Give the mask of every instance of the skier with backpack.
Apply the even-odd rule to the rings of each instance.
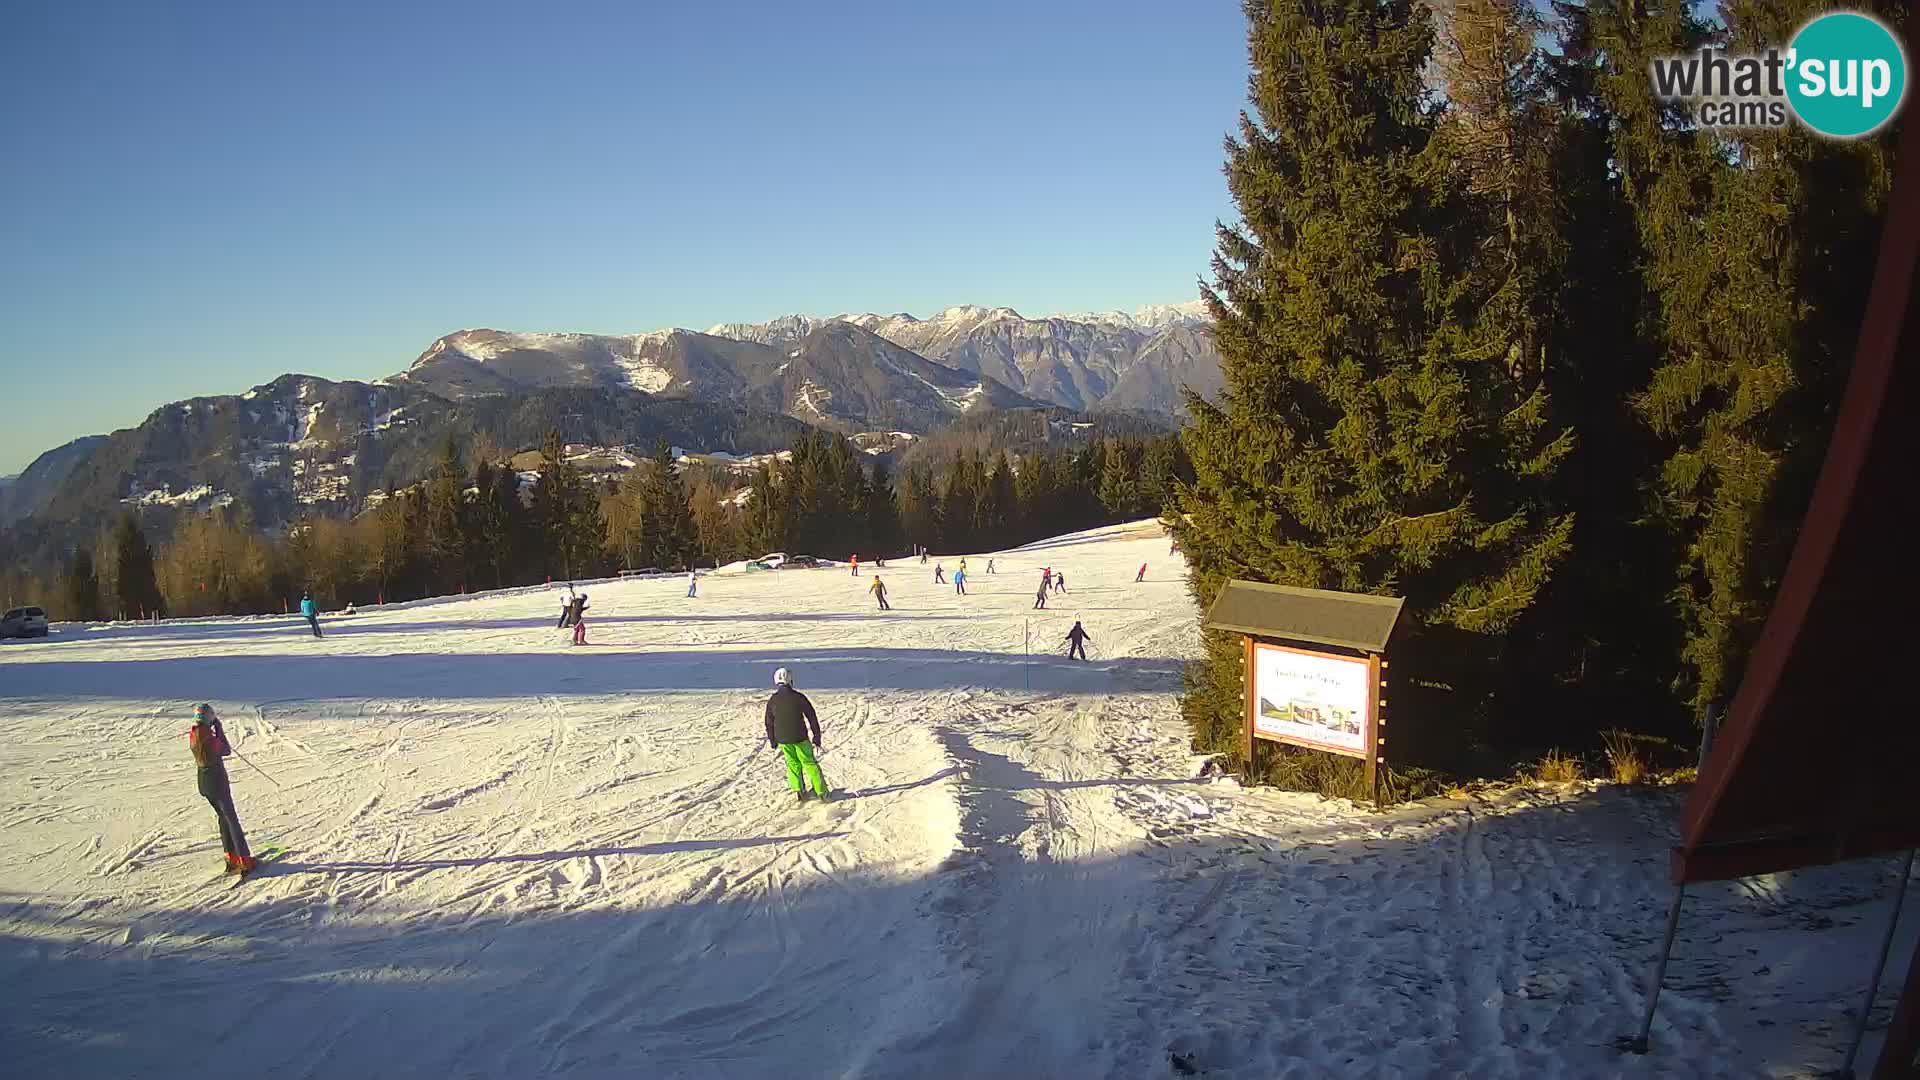
[[[300,609],[303,616],[308,622],[313,636],[318,638],[323,636],[317,622],[317,606],[308,592],[304,591],[300,603]]]
[[[807,802],[809,784],[815,797],[824,803],[830,799],[830,793],[813,753],[821,744],[821,730],[816,711],[808,698],[793,688],[791,673],[782,666],[774,672],[775,691],[765,708],[765,725],[769,745],[781,753],[785,765],[789,787],[801,803]]]
[[[196,765],[198,791],[212,805],[217,817],[227,873],[244,875],[257,867],[257,860],[251,855],[233,804],[229,780],[223,759],[233,751],[211,705],[203,703],[195,706],[195,720],[188,732],[189,747]]]

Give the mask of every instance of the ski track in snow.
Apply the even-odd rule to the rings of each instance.
[[[595,584],[585,649],[552,626],[552,593],[504,593],[327,619],[319,641],[292,617],[59,629],[49,641],[0,647],[1,977],[0,1060],[18,1076],[1290,1077],[1811,1076],[1836,1064],[1893,886],[1889,862],[1870,861],[1693,890],[1648,1057],[1620,1056],[1611,1042],[1637,1025],[1646,969],[1662,928],[1676,795],[1602,787],[1428,803],[1383,814],[1202,775],[1177,718],[1178,665],[1196,646],[1196,617],[1164,540],[1148,522],[996,553],[997,575],[976,555],[964,599],[905,560],[882,569],[897,611],[883,616],[845,568],[709,576],[693,601],[677,579]],[[238,808],[254,845],[285,844],[288,853],[236,889],[223,879],[212,814],[196,793],[183,735],[195,700],[213,701],[245,762],[230,761]],[[794,804],[760,722],[773,668],[784,663],[822,712],[825,774],[842,798],[826,806]],[[1093,632],[1094,663],[1067,662],[1057,644],[1076,616]],[[1029,610],[1040,566],[1067,569],[1074,592]],[[1877,1013],[1882,1026],[1918,921],[1907,920]]]

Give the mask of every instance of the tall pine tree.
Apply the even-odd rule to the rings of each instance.
[[[165,605],[157,583],[153,550],[139,524],[131,514],[123,514],[116,529],[114,540],[116,555],[116,591],[122,617],[141,618],[164,614]]]
[[[1477,219],[1429,107],[1421,76],[1433,44],[1427,9],[1409,0],[1249,0],[1252,111],[1227,145],[1227,175],[1241,221],[1219,227],[1214,284],[1202,290],[1215,322],[1227,386],[1218,405],[1190,395],[1193,424],[1185,433],[1196,480],[1181,487],[1178,537],[1192,567],[1191,589],[1204,607],[1227,577],[1407,597],[1410,636],[1398,653],[1418,677],[1439,682],[1459,668],[1481,664],[1493,641],[1528,605],[1567,550],[1572,519],[1544,511],[1543,487],[1572,440],[1548,430],[1545,391],[1516,382],[1508,368],[1518,342],[1510,327],[1478,321],[1498,283],[1480,271]],[[1191,678],[1183,707],[1202,750],[1236,752],[1243,700],[1238,643],[1210,634],[1206,660]],[[1399,694],[1402,716],[1420,710]]]

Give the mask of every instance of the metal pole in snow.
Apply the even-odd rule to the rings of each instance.
[[[1664,941],[1655,968],[1651,985],[1648,989],[1646,1009],[1638,1036],[1627,1040],[1626,1049],[1637,1054],[1646,1054],[1649,1050],[1649,1037],[1658,999],[1677,930],[1684,896],[1684,883],[1676,887]]]
[[[1905,860],[1881,947],[1854,1030],[1845,1060],[1836,1075],[1850,1080],[1853,1076],[1853,1064],[1864,1036],[1900,914],[1915,859],[1915,851],[1910,849]]]

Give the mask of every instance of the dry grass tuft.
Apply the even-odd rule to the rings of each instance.
[[[1584,779],[1584,764],[1580,757],[1563,753],[1555,748],[1542,758],[1532,770],[1532,780],[1545,784],[1563,784],[1579,782]]]
[[[1637,743],[1635,736],[1620,729],[1614,729],[1601,733],[1613,780],[1618,784],[1638,784],[1648,779],[1651,770],[1647,758]]]

